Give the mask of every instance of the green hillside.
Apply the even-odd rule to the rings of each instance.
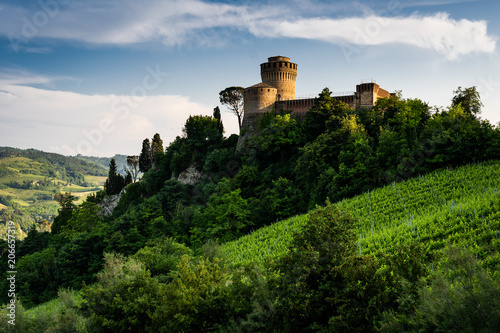
[[[338,206],[348,210],[357,220],[358,247],[360,252],[364,254],[386,252],[394,245],[416,242],[424,243],[425,247],[434,250],[442,249],[447,243],[459,244],[473,249],[475,255],[490,267],[500,263],[500,199],[499,195],[500,183],[500,161],[490,161],[485,163],[469,165],[453,169],[440,170],[424,176],[415,178],[399,183],[393,183],[385,187],[339,202]],[[285,253],[294,233],[307,221],[307,214],[288,219],[260,229],[235,241],[224,244],[222,248],[230,260],[235,264],[255,262],[264,263],[267,258],[276,259]]]
[[[25,233],[36,223],[45,220],[51,222],[59,207],[58,203],[53,199],[56,193],[71,192],[82,200],[89,194],[101,189],[106,177],[107,169],[93,163],[70,157],[31,149],[24,150],[0,146],[0,237],[4,236],[6,229],[4,225],[6,221],[12,220],[18,224]]]

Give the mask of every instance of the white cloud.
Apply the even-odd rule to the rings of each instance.
[[[300,38],[322,40],[336,44],[373,45],[396,44],[394,43],[406,44],[426,49],[433,49],[449,60],[456,60],[459,56],[471,53],[478,52],[493,53],[496,46],[496,40],[487,34],[487,26],[486,21],[454,20],[444,13],[439,13],[432,16],[389,17],[371,16],[361,18],[329,19],[321,18],[301,19],[293,21],[269,22],[267,26],[260,26],[252,31],[257,35],[271,37],[279,37]]]
[[[142,140],[156,133],[160,134],[165,143],[172,141],[177,135],[181,135],[181,129],[190,114],[211,114],[212,109],[190,101],[187,97],[162,95],[140,97],[109,95],[87,95],[61,91],[54,91],[18,85],[23,83],[46,82],[51,79],[34,76],[17,77],[11,76],[8,80],[4,78],[0,81],[0,142],[4,145],[25,148],[30,147],[73,155],[79,153],[86,155],[113,156],[115,153],[136,154],[140,152]]]
[[[217,33],[217,29],[248,31],[259,37],[278,38],[302,38],[320,40],[335,44],[346,43],[357,45],[383,45],[396,43],[405,44],[427,49],[434,49],[448,59],[456,59],[462,55],[470,53],[492,53],[497,41],[487,33],[487,22],[463,19],[457,20],[450,18],[448,14],[440,13],[425,16],[420,15],[388,17],[365,13],[358,17],[340,18],[318,17],[315,8],[324,8],[325,4],[310,5],[310,11],[291,6],[276,6],[259,4],[249,5],[233,5],[192,0],[150,0],[138,2],[131,0],[119,1],[107,0],[97,2],[81,2],[75,1],[46,10],[41,7],[36,11],[8,7],[12,15],[0,25],[0,33],[18,37],[15,41],[21,45],[32,38],[43,37],[74,40],[97,44],[113,44],[124,45],[145,42],[160,41],[168,45],[179,45],[193,40],[199,43],[210,44],[220,42],[221,36]],[[324,9],[322,16],[335,11]],[[423,1],[421,5],[429,5],[429,1]],[[449,0],[443,3],[458,2]]]
[[[444,5],[461,3],[468,2],[474,2],[478,0],[428,0],[426,1],[413,1],[405,3],[401,3],[400,5],[404,7],[414,7],[433,6],[440,6]]]

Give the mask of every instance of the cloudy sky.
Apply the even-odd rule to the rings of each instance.
[[[250,1],[152,0],[2,0],[0,4],[0,146],[37,149],[71,155],[111,156],[115,154],[139,154],[143,139],[159,133],[166,144],[181,134],[182,126],[189,115],[212,114],[213,108],[219,105],[218,93],[229,85],[249,86],[260,82],[260,64],[270,56],[283,55],[298,63],[297,96],[316,96],[325,86],[338,93],[353,91],[361,81],[373,80],[389,91],[401,90],[405,98],[419,98],[433,106],[448,107],[455,88],[477,86],[484,105],[482,117],[495,124],[500,121],[500,62],[498,40],[500,33],[500,2],[496,0],[335,0]],[[236,133],[238,120],[222,107],[226,134]]]

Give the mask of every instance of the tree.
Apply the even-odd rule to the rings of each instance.
[[[76,208],[67,224],[61,227],[61,233],[72,237],[79,233],[84,232],[90,232],[96,229],[100,224],[102,222],[101,209],[98,205],[92,202],[84,202]]]
[[[16,293],[19,297],[19,300],[26,306],[30,307],[53,299],[57,294],[58,282],[55,276],[58,268],[55,263],[56,249],[50,246],[44,250],[26,255],[16,262],[16,268],[19,272],[16,276],[16,287],[20,286]]]
[[[150,170],[152,165],[151,154],[151,147],[150,142],[148,138],[147,138],[143,140],[141,153],[140,154],[138,164],[139,162],[139,170],[144,173]]]
[[[253,224],[250,220],[250,212],[248,200],[241,197],[241,190],[239,189],[232,191],[223,188],[220,193],[216,193],[211,196],[205,209],[201,212],[195,215],[195,228],[193,228],[193,244],[197,241],[204,240],[204,238],[218,239],[222,242],[230,241],[242,236],[245,230]],[[224,183],[220,182],[219,187],[222,187]]]
[[[462,248],[455,245],[444,249],[442,259],[436,263],[431,274],[426,277],[422,284],[415,284],[419,296],[414,307],[409,308],[406,315],[389,311],[384,313],[380,331],[387,332],[498,332],[500,325],[500,281],[495,275],[495,271],[490,272],[480,265],[475,255],[467,248]]]
[[[159,155],[163,155],[164,153],[163,142],[158,133],[156,133],[153,137],[151,144],[151,159],[153,163],[153,166],[156,160],[158,160],[157,156]]]
[[[104,186],[106,193],[110,195],[119,194],[120,192],[126,184],[125,179],[121,174],[117,173],[117,168],[115,159],[111,159],[110,164],[108,176],[108,178],[106,181]]]
[[[231,298],[229,284],[234,278],[226,272],[218,259],[211,261],[207,259],[203,259],[197,262],[188,256],[183,256],[173,276],[173,281],[160,290],[156,297],[160,302],[154,311],[143,315],[154,325],[150,332],[221,332],[221,326],[229,322],[234,312],[231,308],[231,301],[237,297]]]
[[[125,179],[124,178],[125,184],[126,185],[133,183],[133,178],[131,173],[127,169]]]
[[[327,130],[327,122],[338,116],[335,111],[335,102],[331,96],[331,92],[328,88],[324,88],[316,100],[314,105],[306,114],[304,120],[302,124],[307,141],[310,142],[312,141]]]
[[[178,154],[172,154],[172,163],[175,159],[175,164],[179,166],[184,164],[184,170],[190,165],[196,165],[200,171],[204,164],[207,153],[212,150],[219,147],[222,142],[222,137],[218,132],[218,128],[219,124],[218,120],[211,116],[195,115],[188,118],[183,128],[185,145],[175,152]],[[175,171],[173,167],[171,171]],[[176,168],[178,172],[180,168]]]
[[[276,270],[283,273],[276,285],[275,291],[280,299],[278,310],[279,317],[278,321],[282,321],[285,325],[285,331],[295,327],[297,331],[304,331],[314,323],[319,324],[327,323],[330,316],[334,314],[335,304],[330,304],[326,300],[334,295],[329,294],[330,284],[338,284],[338,268],[342,265],[344,260],[355,253],[355,241],[356,237],[353,231],[354,219],[344,212],[338,210],[336,206],[329,203],[325,208],[319,207],[309,215],[309,220],[301,230],[295,234],[288,253],[277,261]]]
[[[275,328],[287,332],[304,332],[308,331],[325,332],[373,332],[373,325],[378,319],[381,309],[396,308],[402,289],[398,282],[404,275],[397,268],[398,260],[383,260],[379,261],[372,256],[356,255],[356,236],[353,230],[356,221],[346,212],[328,202],[325,207],[318,207],[309,214],[308,220],[301,230],[295,234],[287,254],[278,259],[275,268],[280,275],[275,281],[271,281],[278,300],[274,322]]]
[[[480,114],[483,105],[480,99],[480,95],[475,86],[463,89],[459,86],[457,90],[454,91],[454,95],[452,99],[452,107],[456,106],[461,105],[466,113],[474,115]]]
[[[183,128],[183,131],[188,142],[194,149],[205,146],[209,143],[210,144],[218,143],[220,139],[218,132],[218,120],[211,116],[195,115],[196,116],[191,116],[187,119]]]
[[[159,276],[162,281],[168,281],[168,274],[176,269],[176,267],[182,256],[186,255],[188,256],[192,256],[192,250],[184,245],[176,242],[171,238],[162,238],[158,239],[150,240],[147,245],[140,249],[137,253],[132,256],[132,258],[136,259],[145,265],[145,268],[151,272],[152,276]]]
[[[244,102],[243,97],[244,89],[243,87],[233,86],[234,87],[229,87],[219,93],[220,102],[229,108],[231,112],[237,116],[240,132],[242,127],[242,118],[244,110]]]
[[[73,213],[76,208],[74,202],[77,198],[77,197],[68,192],[64,194],[59,193],[55,195],[55,200],[58,201],[61,207],[59,210],[59,214],[54,218],[54,222],[52,226],[52,233],[55,234],[60,233],[63,227],[68,224],[68,223],[71,218]]]
[[[213,119],[214,117],[217,121],[217,131],[220,137],[222,137],[224,132],[224,129],[223,124],[221,118],[221,114],[220,109],[217,105],[216,109],[215,107],[213,113]]]
[[[133,156],[127,156],[127,164],[129,168],[129,170],[128,170],[132,176],[133,182],[136,182],[139,172],[139,156],[135,155]]]
[[[104,253],[104,269],[97,274],[97,283],[85,287],[82,293],[84,301],[82,308],[83,313],[89,318],[89,331],[98,332],[151,332],[151,316],[158,307],[160,299],[159,295],[161,286],[156,279],[151,278],[151,274],[142,263],[132,258],[125,258],[121,255]]]
[[[264,162],[271,163],[282,161],[287,161],[297,154],[299,146],[303,145],[304,138],[302,131],[296,120],[291,117],[289,113],[282,116],[280,115],[273,116],[265,127],[260,129],[260,135],[250,139],[248,143],[248,147],[254,147],[257,151],[257,157]]]

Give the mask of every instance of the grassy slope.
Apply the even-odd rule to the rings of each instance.
[[[451,170],[443,170],[378,189],[338,203],[341,208],[348,209],[357,219],[358,248],[361,253],[375,253],[388,250],[398,243],[421,242],[431,250],[438,250],[444,247],[447,242],[461,244],[472,248],[475,253],[487,266],[492,267],[500,263],[500,198],[499,194],[500,184],[500,161],[493,161],[485,163],[470,165]],[[307,221],[307,214],[289,219],[258,230],[233,242],[223,245],[222,249],[235,264],[246,262],[261,262],[281,256],[292,238],[292,233]]]

